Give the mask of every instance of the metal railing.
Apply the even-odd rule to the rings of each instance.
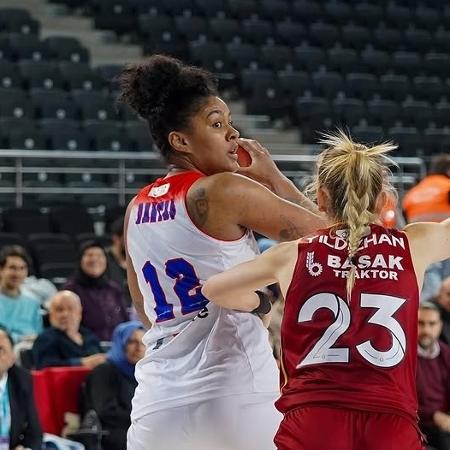
[[[147,184],[156,177],[165,173],[165,168],[158,154],[153,152],[140,153],[132,152],[81,152],[34,150],[0,150],[0,174],[5,175],[10,174],[14,181],[0,185],[0,196],[14,195],[15,201],[15,206],[20,207],[24,205],[24,197],[31,194],[82,195],[98,194],[117,195],[117,205],[125,205],[127,196],[135,194],[138,188],[130,182],[130,174],[148,176]],[[80,174],[111,175],[117,180],[112,185],[104,187],[92,186],[80,187],[60,186],[56,187],[41,185],[27,186],[24,182],[24,175],[41,173],[52,174]],[[424,161],[420,158],[399,157],[393,159],[399,166],[393,168],[393,181],[401,197],[407,189],[426,174],[426,167]],[[311,174],[317,156],[310,153],[318,147],[313,148],[309,147],[304,149],[309,154],[273,154],[273,158],[280,166],[285,174],[297,182],[301,179]],[[299,152],[303,151],[300,146]]]

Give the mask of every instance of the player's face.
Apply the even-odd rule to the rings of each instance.
[[[425,349],[429,349],[438,339],[442,329],[442,322],[437,311],[422,309],[420,309],[418,319],[418,341],[420,346]]]
[[[200,110],[191,120],[191,125],[189,130],[185,134],[188,147],[190,153],[189,157],[194,166],[207,175],[224,172],[235,172],[239,167],[237,160],[237,140],[239,137],[239,132],[232,126],[231,115],[226,103],[218,97],[210,97]]]
[[[15,256],[8,256],[5,265],[0,269],[1,283],[2,287],[11,290],[20,288],[28,274],[28,268],[27,264],[21,257]]]
[[[144,335],[144,331],[140,329],[136,329],[133,333],[127,343],[126,348],[126,356],[128,361],[132,364],[136,364],[139,360],[143,358],[145,351],[145,347],[142,341]]]

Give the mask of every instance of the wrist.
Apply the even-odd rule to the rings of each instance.
[[[291,192],[293,187],[295,187],[295,186],[292,181],[288,178],[282,173],[280,172],[277,177],[274,178],[271,182],[272,191],[277,195],[283,197],[284,194],[287,193]]]

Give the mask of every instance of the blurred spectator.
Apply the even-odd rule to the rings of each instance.
[[[114,329],[118,324],[128,320],[125,302],[121,289],[116,283],[108,279],[106,275],[107,263],[106,254],[102,245],[95,241],[88,241],[81,246],[78,265],[74,277],[68,280],[63,288],[77,293],[81,300],[83,311],[81,324],[93,331],[100,340],[105,341],[110,341]]]
[[[428,221],[439,222],[450,217],[450,155],[446,154],[442,154],[433,156],[428,175],[409,191],[406,194],[403,200],[403,209],[408,222]]]
[[[43,278],[38,278],[34,275],[29,275],[25,280],[21,289],[23,293],[30,296],[35,298],[39,301],[41,305],[45,305],[48,300],[57,292],[57,288],[50,280]]]
[[[433,303],[422,303],[419,309],[418,328],[418,354],[417,385],[420,425],[422,431],[427,437],[429,444],[437,450],[450,450],[450,347],[438,340],[442,327],[442,323],[439,310]]]
[[[130,307],[132,303],[127,281],[126,264],[126,257],[123,234],[124,218],[118,218],[111,224],[111,231],[112,245],[106,249],[107,261],[108,268],[107,271],[107,275],[109,279],[115,282],[122,288],[127,307]]]
[[[421,294],[421,301],[431,301],[432,298],[438,295],[439,290],[444,279],[450,277],[450,259],[430,265],[425,273],[422,291]]]
[[[33,360],[37,369],[53,366],[75,366],[80,365],[93,368],[105,361],[106,356],[101,350],[100,343],[96,336],[88,329],[80,326],[82,314],[82,308],[79,296],[68,290],[57,292],[49,301],[49,320],[51,326],[43,331],[36,340],[33,347]]]
[[[108,434],[103,437],[102,444],[104,449],[113,450],[126,450],[126,435],[130,424],[131,402],[137,383],[134,376],[135,365],[144,355],[145,349],[142,339],[145,332],[141,322],[133,321],[120,324],[114,331],[111,350],[107,353],[107,362],[96,367],[88,376],[86,386],[87,407],[94,409],[97,413],[103,428]]]
[[[28,340],[32,340],[42,331],[42,317],[40,313],[40,305],[38,300],[23,293],[22,288],[25,278],[27,277],[30,258],[24,249],[20,246],[16,245],[6,246],[0,251],[0,323],[11,335],[15,341]]]
[[[31,375],[23,369],[15,365],[15,357],[12,337],[4,330],[0,330],[0,444],[0,448],[4,449],[23,450],[27,449],[36,450],[41,450],[42,442],[42,433],[34,401]]]
[[[443,323],[442,333],[440,339],[450,346],[450,276],[444,279],[440,287],[438,294],[434,300],[438,305]]]

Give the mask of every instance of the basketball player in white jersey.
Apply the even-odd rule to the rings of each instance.
[[[224,309],[209,303],[201,293],[199,284],[211,276],[239,263],[253,258],[258,252],[251,230],[255,230],[273,239],[286,240],[297,238],[325,225],[315,208],[277,168],[264,148],[254,141],[242,140],[232,124],[229,108],[217,95],[217,82],[212,74],[169,57],[155,55],[140,63],[128,67],[120,77],[121,99],[148,122],[151,134],[162,155],[171,166],[167,175],[144,188],[129,205],[125,221],[129,287],[138,313],[149,329],[144,338],[146,354],[136,367],[137,387],[133,401],[132,424],[128,434],[128,450],[274,450],[273,438],[280,420],[273,404],[278,395],[278,372],[268,341],[267,331],[257,315]],[[238,175],[237,149],[239,144],[250,153],[253,162],[245,171],[246,176]]]

